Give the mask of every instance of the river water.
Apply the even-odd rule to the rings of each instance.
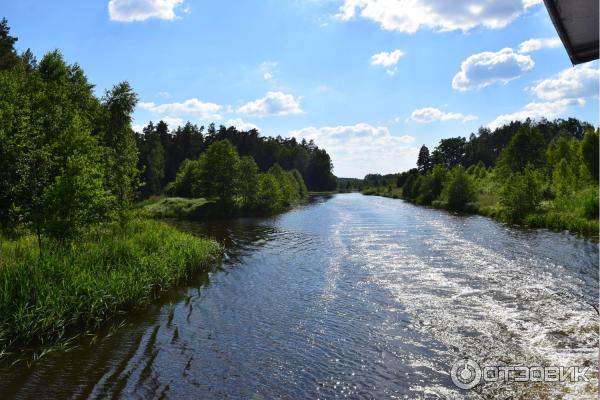
[[[85,339],[71,351],[51,353],[29,366],[25,363],[0,368],[0,399],[110,398],[245,399],[390,398],[597,398],[598,316],[592,305],[598,302],[598,242],[558,233],[518,230],[479,216],[457,216],[441,211],[414,206],[398,200],[350,194],[313,198],[310,203],[279,216],[207,223],[177,223],[181,229],[216,238],[226,245],[225,259],[210,272],[197,275],[187,287],[173,291],[144,311],[129,317],[125,326],[100,335],[93,343]],[[483,366],[588,366],[590,382],[484,382],[469,391],[457,388],[448,374],[454,362],[467,357]]]

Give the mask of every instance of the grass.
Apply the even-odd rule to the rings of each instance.
[[[531,228],[545,228],[556,231],[568,231],[588,237],[598,237],[600,228],[598,218],[597,186],[591,186],[577,191],[567,198],[555,199],[543,202],[541,208],[536,212],[528,214],[519,224]],[[476,200],[467,206],[468,212],[485,216],[501,222],[509,222],[507,212],[501,204],[497,188],[491,179],[478,182]],[[392,188],[392,192],[387,187],[371,188],[363,190],[363,195],[373,195],[394,198],[401,198],[401,188]],[[441,198],[432,202],[433,208],[446,209],[447,205]]]
[[[214,203],[203,198],[189,199],[191,198],[170,197],[164,198],[158,197],[149,199],[137,204],[137,208],[141,211],[144,216],[157,219],[171,218],[186,219],[192,219],[200,217],[205,210],[207,205],[213,204]]]
[[[207,268],[221,253],[221,247],[215,241],[200,238],[181,232],[162,222],[143,220],[135,220],[123,231],[113,225],[102,225],[91,229],[76,242],[62,246],[49,244],[44,247],[41,257],[34,236],[28,236],[15,240],[1,240],[0,249],[0,354],[15,347],[22,347],[53,344],[69,337],[75,329],[96,327],[120,312],[143,307],[165,290],[188,278],[193,271]]]

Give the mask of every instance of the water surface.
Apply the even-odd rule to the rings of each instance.
[[[598,243],[567,234],[518,230],[478,216],[464,217],[408,204],[399,200],[348,194],[319,198],[278,217],[206,223],[177,223],[181,229],[217,238],[226,245],[225,259],[209,273],[196,276],[189,286],[170,293],[147,310],[127,318],[127,326],[68,352],[51,353],[29,367],[24,363],[0,369],[0,398],[177,398],[288,399],[309,398],[479,398],[484,397],[597,398],[597,383],[487,384],[468,392],[454,387],[449,375],[451,365],[466,356],[484,365],[587,365],[597,369],[598,319],[593,306],[598,300]]]

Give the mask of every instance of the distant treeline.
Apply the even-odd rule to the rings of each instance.
[[[215,199],[221,211],[225,211],[246,213],[250,212],[269,213],[279,211],[292,205],[297,201],[307,196],[307,189],[300,173],[296,169],[290,170],[285,170],[277,163],[271,166],[266,173],[260,173],[258,165],[251,156],[240,157],[234,146],[227,140],[220,140],[209,145],[206,151],[201,154],[198,160],[184,160],[174,180],[168,184],[165,190],[167,194],[180,197],[195,198]]]
[[[151,122],[136,136],[140,155],[139,167],[143,172],[141,193],[142,197],[162,194],[167,185],[175,180],[177,174],[185,160],[197,160],[214,143],[225,140],[234,145],[237,152],[241,157],[249,156],[253,158],[261,172],[266,172],[276,164],[285,170],[298,170],[308,188],[312,191],[333,190],[336,186],[336,179],[332,172],[333,166],[330,158],[326,151],[317,147],[312,140],[298,142],[295,138],[269,137],[260,137],[258,130],[240,131],[233,127],[220,126],[217,130],[214,124],[209,125],[208,129],[189,123],[172,130],[162,120],[155,125]]]
[[[417,168],[397,174],[384,175],[370,174],[364,178],[364,194],[379,194],[401,198],[423,205],[430,205],[455,211],[470,211],[492,216],[502,220],[558,229],[565,229],[594,235],[598,235],[598,131],[589,123],[568,119],[514,122],[494,130],[482,128],[468,139],[461,137],[442,139],[437,147],[431,152],[425,145],[421,147],[416,164]]]

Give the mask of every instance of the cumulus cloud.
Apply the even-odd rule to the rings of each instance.
[[[240,118],[236,118],[234,119],[229,119],[224,125],[228,127],[233,126],[237,128],[238,130],[243,131],[248,131],[254,129],[259,130],[259,128],[257,125],[245,121]]]
[[[558,117],[561,114],[569,107],[574,106],[581,106],[585,105],[585,100],[581,99],[564,99],[560,100],[547,102],[533,102],[528,104],[521,110],[513,113],[501,115],[488,124],[491,130],[511,122],[512,121],[523,121],[529,118],[533,120],[544,118],[550,119]]]
[[[547,100],[555,100],[567,98],[581,98],[597,96],[600,90],[599,79],[600,81],[600,71],[588,64],[566,69],[550,78],[543,80],[533,87],[532,90],[540,99]]]
[[[380,66],[385,67],[388,74],[393,75],[396,73],[397,69],[396,65],[404,53],[401,50],[397,49],[388,53],[384,51],[376,54],[371,57],[371,65],[376,66]]]
[[[529,55],[518,54],[509,48],[505,48],[497,52],[483,52],[472,55],[462,62],[460,71],[454,77],[452,83],[452,88],[462,91],[485,87],[497,82],[505,84],[519,77],[524,73],[531,70],[535,64]]]
[[[167,114],[171,116],[188,115],[192,115],[202,119],[221,119],[222,117],[219,113],[223,106],[213,103],[207,102],[203,102],[195,98],[193,98],[180,102],[157,104],[150,102],[143,102],[139,103],[139,107],[155,114],[163,115]]]
[[[277,116],[283,116],[303,113],[299,102],[301,98],[296,99],[293,95],[280,92],[269,91],[264,97],[247,103],[240,107],[237,111],[243,114],[252,115],[260,117],[276,115]]]
[[[420,29],[427,28],[442,31],[462,30],[467,31],[478,26],[495,29],[504,27],[513,21],[529,7],[542,2],[542,0],[489,0],[476,2],[469,0],[345,0],[341,6],[336,18],[346,21],[360,17],[376,22],[385,30],[413,33]]]
[[[567,69],[547,79],[540,81],[537,85],[530,89],[537,97],[540,101],[528,103],[523,109],[516,112],[499,116],[493,121],[489,123],[490,128],[495,128],[511,121],[517,120],[522,121],[528,118],[533,119],[538,119],[545,118],[550,119],[558,117],[571,107],[585,105],[585,98],[593,97],[597,97],[600,89],[599,81],[600,77],[600,70],[593,68],[590,64]]]
[[[464,122],[472,121],[478,119],[478,117],[474,115],[466,115],[461,113],[453,112],[445,112],[436,108],[427,107],[419,109],[413,111],[409,119],[415,122],[420,123],[429,123],[437,121],[449,121],[456,120]]]
[[[299,139],[314,140],[319,147],[325,148],[332,158],[335,168],[334,174],[341,177],[363,177],[369,172],[388,173],[393,173],[411,168],[418,153],[418,149],[414,145],[415,138],[408,135],[400,136],[392,135],[387,127],[377,127],[364,123],[353,125],[326,127],[309,127],[289,132],[289,135]]]
[[[521,43],[519,47],[519,53],[529,53],[545,48],[553,48],[560,47],[562,44],[560,38],[535,38],[527,40]]]
[[[176,8],[182,5],[185,0],[110,0],[108,4],[108,8],[110,20],[114,21],[125,22],[143,21],[150,18],[156,18],[166,20],[174,20],[177,16],[175,12]]]

